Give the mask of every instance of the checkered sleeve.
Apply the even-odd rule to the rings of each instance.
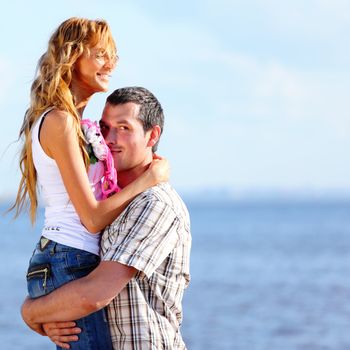
[[[170,205],[154,198],[149,198],[148,200],[139,202],[138,205],[128,212],[122,223],[112,224],[109,229],[109,237],[117,237],[110,244],[110,249],[103,255],[103,260],[112,261],[116,261],[125,265],[133,267],[142,272],[148,277],[156,270],[178,243],[178,235],[177,228],[179,219]],[[118,231],[118,234],[113,234],[114,229]]]

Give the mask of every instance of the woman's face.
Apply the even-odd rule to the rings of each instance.
[[[72,85],[89,95],[98,92],[104,92],[108,90],[109,80],[116,65],[116,60],[108,56],[105,49],[99,44],[85,52],[79,57],[74,66],[72,81]]]

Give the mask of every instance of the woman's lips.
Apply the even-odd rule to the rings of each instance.
[[[109,81],[110,77],[110,75],[106,73],[97,73],[97,75],[100,79],[105,81]]]

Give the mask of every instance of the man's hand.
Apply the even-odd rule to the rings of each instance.
[[[44,323],[43,328],[46,334],[50,339],[53,342],[58,346],[64,349],[70,349],[68,342],[76,341],[80,338],[76,334],[81,333],[81,329],[75,326],[75,322],[70,321],[66,322],[60,322]]]

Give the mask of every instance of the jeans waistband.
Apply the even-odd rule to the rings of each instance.
[[[49,239],[43,236],[42,235],[37,245],[37,248],[41,250],[41,251],[50,250],[53,252],[66,252],[74,250],[79,250],[76,248],[70,247],[56,242]]]

